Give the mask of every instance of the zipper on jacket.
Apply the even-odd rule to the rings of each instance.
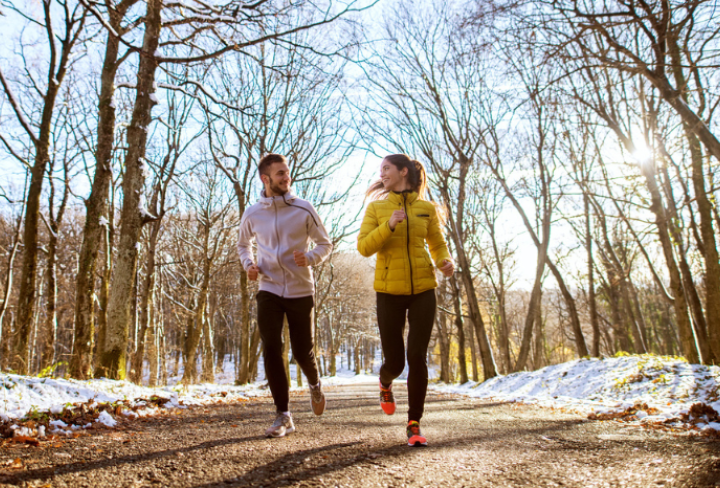
[[[406,201],[407,197],[407,193],[403,192],[403,204],[404,210],[406,214],[407,224],[407,246],[408,260],[410,272],[411,295],[412,293],[414,296],[413,274],[412,263],[410,255],[411,254],[410,243],[410,236],[409,213],[407,210],[407,203]]]
[[[276,257],[278,264],[281,269],[283,273],[283,292],[281,296],[283,299],[287,288],[287,278],[284,267],[281,262],[279,251],[280,247],[280,236],[278,230],[278,209],[276,203],[275,197],[273,197],[273,204],[275,211],[275,228],[277,240],[276,253]]]

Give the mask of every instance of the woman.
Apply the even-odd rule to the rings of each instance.
[[[446,276],[452,276],[454,268],[441,228],[441,220],[437,207],[425,199],[426,173],[422,164],[403,154],[386,156],[381,162],[380,177],[367,191],[367,196],[373,200],[367,208],[358,237],[358,250],[365,258],[377,253],[374,288],[377,293],[377,315],[383,353],[385,359],[380,371],[380,401],[383,411],[390,416],[396,411],[391,382],[402,373],[405,365],[405,350],[403,338],[406,316],[409,326],[407,341],[407,359],[409,371],[407,382],[409,402],[407,433],[409,446],[427,445],[426,438],[422,436],[419,423],[423,413],[428,381],[426,357],[436,310],[435,290],[437,283],[433,261]]]

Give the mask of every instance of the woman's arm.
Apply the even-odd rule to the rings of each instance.
[[[366,257],[370,257],[381,249],[385,243],[391,236],[393,232],[390,228],[388,222],[384,222],[383,224],[379,224],[375,210],[375,206],[371,204],[367,209],[363,219],[358,237],[357,248],[361,255]]]
[[[436,209],[433,209],[432,213],[432,217],[429,224],[426,239],[431,255],[436,266],[440,267],[445,260],[452,261],[440,224]]]

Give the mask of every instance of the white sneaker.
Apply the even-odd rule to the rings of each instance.
[[[295,431],[294,423],[290,414],[278,413],[272,425],[267,429],[265,433],[267,437],[277,438],[282,437]]]

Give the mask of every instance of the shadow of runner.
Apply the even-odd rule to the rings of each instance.
[[[254,468],[242,476],[230,478],[225,480],[196,486],[195,488],[215,486],[258,486],[268,484],[275,486],[305,480],[352,465],[366,457],[362,455],[331,462],[319,467],[305,467],[302,463],[305,458],[325,452],[364,444],[363,440],[347,443],[335,444],[309,449],[291,452],[269,463]],[[339,462],[345,465],[335,467]]]
[[[378,449],[366,449],[362,452],[354,451],[342,458],[332,460],[324,464],[309,466],[305,466],[304,459],[315,454],[340,448],[362,445],[367,446],[367,442],[361,441],[350,443],[336,444],[289,453],[271,462],[254,468],[244,475],[194,486],[193,488],[207,488],[221,486],[236,486],[240,487],[263,486],[281,486],[306,481],[362,463],[378,464],[374,459],[378,453],[385,460],[406,457],[417,453],[450,447],[465,446],[474,442],[479,442],[487,439],[488,435],[484,433],[479,435],[454,438],[439,442],[432,442],[429,446],[418,448],[400,444]],[[536,433],[546,433],[550,431],[559,430],[582,423],[584,421],[558,421],[551,427],[543,427],[535,429],[527,429],[520,431],[527,434]],[[494,438],[512,435],[517,433],[513,432],[500,436],[493,436]]]
[[[264,439],[265,436],[259,435],[250,437],[227,439],[220,439],[206,442],[187,447],[121,457],[87,462],[79,462],[51,467],[32,470],[17,474],[0,476],[0,483],[11,483],[15,484],[21,481],[26,481],[51,478],[56,475],[75,473],[139,462],[153,460],[182,453],[186,453],[194,451],[232,444],[239,444]]]

